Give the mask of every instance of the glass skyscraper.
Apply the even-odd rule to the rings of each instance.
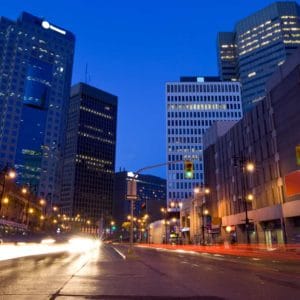
[[[18,182],[27,185],[40,196],[46,198],[49,202],[56,201],[59,195],[59,184],[61,173],[61,154],[64,146],[63,137],[65,130],[65,117],[69,102],[69,98],[74,50],[75,37],[72,33],[47,21],[24,12],[15,22],[1,16],[0,23],[0,166],[9,165],[16,167],[18,175]]]
[[[265,96],[265,83],[278,66],[284,63],[287,58],[300,44],[300,6],[295,2],[276,2],[236,23],[234,32],[219,32],[217,42],[219,72],[222,80],[240,81],[242,85],[242,94],[243,110],[248,111],[259,101]]]
[[[62,186],[61,199],[61,207],[63,212],[71,216],[75,216],[79,215],[84,219],[100,220],[101,216],[112,215],[113,195],[113,182],[115,166],[116,137],[117,115],[117,97],[113,95],[84,83],[80,83],[73,86],[71,90],[70,108],[68,114],[67,130],[66,137],[64,157]]]

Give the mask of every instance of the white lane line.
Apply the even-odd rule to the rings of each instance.
[[[224,255],[216,254],[212,254],[216,257],[224,257]]]
[[[121,251],[120,251],[116,248],[114,247],[112,247],[125,261],[126,257]]]
[[[262,259],[257,258],[253,257],[255,258],[252,258],[252,260],[258,261]]]

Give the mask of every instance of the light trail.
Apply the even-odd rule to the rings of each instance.
[[[57,244],[53,242],[49,243],[45,243],[43,240],[41,243],[28,243],[6,244],[0,244],[0,261],[2,261],[24,257],[60,253],[66,252],[71,253],[86,253],[100,246],[100,241],[86,238],[74,238],[69,241],[69,243],[65,243]]]

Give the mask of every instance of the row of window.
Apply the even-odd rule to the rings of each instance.
[[[167,92],[170,93],[201,93],[221,93],[228,92],[240,92],[240,86],[238,83],[232,84],[234,83],[221,83],[217,84],[207,83],[202,83],[186,84],[176,83],[174,84],[167,84]]]
[[[192,95],[174,96],[167,96],[167,101],[170,102],[217,102],[233,102],[240,101],[240,95],[223,95],[217,94],[219,95],[198,95],[190,96]]]
[[[171,143],[178,143],[182,144],[191,143],[199,144],[202,143],[202,137],[168,137],[168,141],[169,145]]]
[[[168,129],[167,133],[169,134],[167,135],[176,135],[177,137],[178,133],[180,135],[202,135],[206,132],[207,128],[207,127],[203,128],[198,128],[184,129],[186,128],[180,129],[182,128],[176,129]],[[210,125],[212,122],[213,121],[209,121]]]
[[[237,119],[242,117],[242,112],[240,111],[228,111],[220,112],[222,111],[210,112],[205,112],[201,111],[203,112],[168,112],[167,116],[168,116],[169,120],[171,118],[199,118],[203,119],[204,118],[211,119],[218,118],[222,118],[226,119],[226,118],[230,119],[234,118]],[[188,121],[193,121],[194,120],[186,120],[188,125]]]

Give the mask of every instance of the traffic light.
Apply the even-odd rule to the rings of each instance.
[[[300,145],[296,146],[296,160],[298,167],[300,164]]]
[[[184,166],[185,178],[188,179],[192,179],[193,177],[194,170],[193,169],[193,162],[189,160],[185,160],[184,162]]]

